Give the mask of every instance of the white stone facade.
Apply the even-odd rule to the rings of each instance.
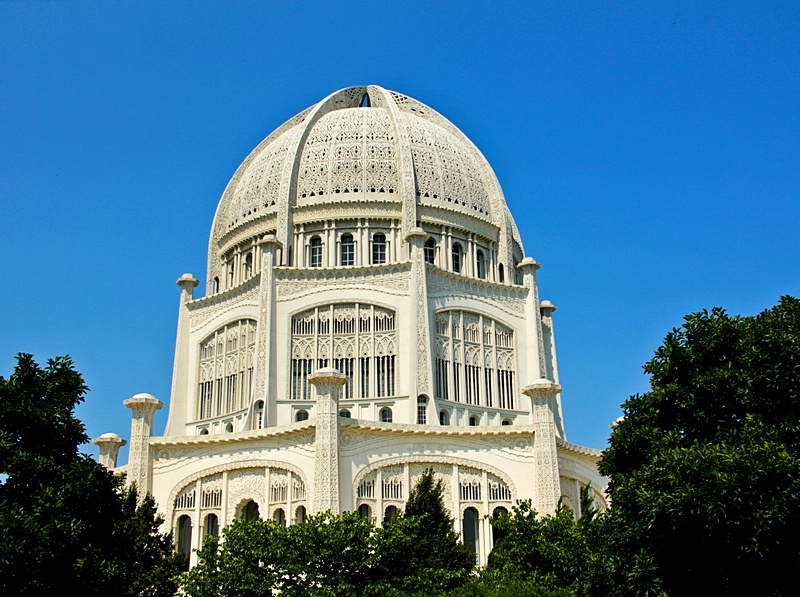
[[[429,466],[445,481],[447,503],[465,540],[484,563],[493,543],[486,516],[528,498],[540,512],[553,512],[560,498],[577,511],[579,486],[591,483],[601,503],[605,480],[595,471],[599,452],[566,442],[552,322],[553,304],[539,299],[535,272],[540,266],[526,253],[494,172],[476,147],[449,121],[421,102],[375,86],[342,89],[294,117],[264,140],[239,167],[222,196],[212,225],[205,297],[193,298],[197,279],[186,273],[177,283],[182,287],[169,418],[164,436],[144,438],[158,401],[151,397],[135,399],[129,470],[152,493],[185,549],[199,547],[204,532],[216,532],[236,517],[270,517],[290,524],[320,510],[358,510],[380,522],[402,508],[415,479]]]

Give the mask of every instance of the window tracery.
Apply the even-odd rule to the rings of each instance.
[[[220,328],[200,343],[199,380],[196,419],[201,420],[224,415],[246,408],[249,403],[252,391],[256,336],[256,321],[247,319],[234,322]]]
[[[289,392],[292,400],[310,400],[312,396],[308,375],[319,369],[332,366],[345,375],[346,381],[340,390],[340,399],[386,397],[395,395],[397,342],[395,312],[381,307],[357,303],[346,303],[314,308],[296,315],[292,318],[291,325],[292,348]]]
[[[434,352],[435,356],[435,390],[437,399],[464,402],[471,405],[515,409],[515,375],[514,338],[513,331],[500,323],[481,315],[459,310],[451,310],[435,314]]]

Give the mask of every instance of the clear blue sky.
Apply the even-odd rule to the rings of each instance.
[[[140,391],[169,399],[179,289],[173,282],[185,271],[204,279],[208,235],[216,204],[233,171],[255,145],[281,123],[338,88],[373,83],[410,95],[443,113],[478,145],[495,169],[522,234],[526,252],[540,262],[540,296],[556,303],[555,324],[568,439],[601,449],[625,398],[648,387],[641,366],[684,314],[719,305],[733,313],[754,314],[776,303],[781,294],[800,295],[800,2],[740,2],[349,2],[344,3],[190,2],[0,2],[0,244],[3,290],[0,294],[0,375],[9,375],[17,352],[32,352],[39,360],[70,353],[92,389],[78,412],[93,438],[107,430],[129,436],[130,417],[120,401]],[[157,416],[156,431],[162,433],[167,409]]]

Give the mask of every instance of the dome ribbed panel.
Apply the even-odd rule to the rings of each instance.
[[[407,113],[408,129],[417,181],[417,192],[421,204],[458,210],[491,222],[489,198],[474,159],[463,147],[459,140],[437,125]]]
[[[388,111],[376,108],[347,108],[333,111],[320,118],[308,135],[301,159],[297,185],[297,205],[344,199],[354,193],[385,193],[388,197],[398,192],[398,172],[396,143]]]

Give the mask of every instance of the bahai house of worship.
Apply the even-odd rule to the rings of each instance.
[[[591,484],[598,505],[604,505],[606,480],[595,469],[601,453],[566,441],[551,302],[540,300],[536,277],[539,264],[527,254],[494,172],[477,147],[444,116],[413,98],[374,85],[340,89],[287,121],[259,144],[237,169],[221,197],[211,227],[204,292],[198,297],[199,280],[190,274],[181,275],[177,336],[168,420],[163,435],[153,434],[153,415],[164,403],[149,394],[137,394],[123,403],[132,411],[129,464],[116,468],[116,451],[126,441],[111,433],[97,438],[102,462],[152,494],[184,554],[200,548],[204,534],[216,534],[235,519],[269,518],[288,526],[320,511],[356,511],[380,524],[400,512],[416,479],[429,467],[444,481],[446,505],[462,538],[484,564],[494,542],[488,518],[526,499],[541,513],[554,513],[560,500],[578,513],[580,487]]]

